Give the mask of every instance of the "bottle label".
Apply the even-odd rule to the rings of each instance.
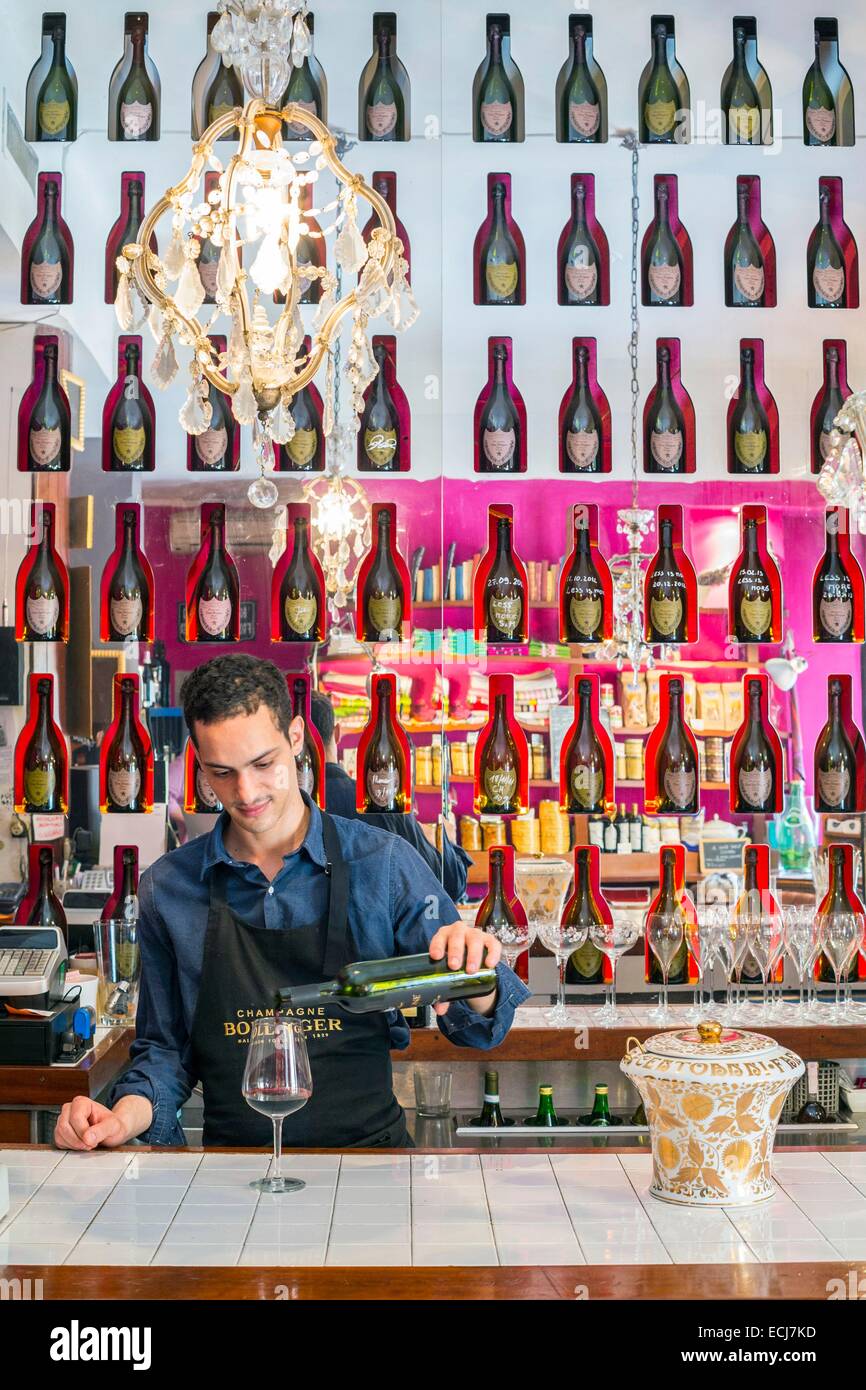
[[[208,124],[212,124],[217,120],[226,115],[234,109],[233,105],[226,103],[216,102],[209,107],[208,114]]]
[[[503,767],[486,769],[484,775],[484,790],[490,803],[497,806],[506,806],[511,804],[517,790],[518,776],[516,767],[510,764]]]
[[[299,788],[311,797],[313,796],[315,784],[315,773],[311,760],[306,755],[296,759],[296,769]]]
[[[215,808],[220,805],[218,797],[211,784],[201,769],[197,766],[195,777],[196,798],[198,802],[204,805],[209,809]]]
[[[651,289],[658,298],[666,301],[675,297],[680,290],[681,280],[681,273],[679,265],[649,265],[648,270],[648,278]]]
[[[740,621],[744,630],[757,638],[762,637],[770,631],[772,616],[772,603],[770,598],[743,598],[739,604]]]
[[[58,293],[61,287],[63,274],[62,263],[58,262],[31,262],[29,273],[30,285],[35,297],[44,300],[50,300]]]
[[[128,807],[137,799],[141,786],[141,774],[137,767],[129,768],[109,768],[107,778],[109,800],[117,807],[123,808]]]
[[[284,605],[284,613],[288,627],[297,634],[304,634],[310,631],[315,626],[318,608],[316,596],[308,597],[302,597],[286,598]]]
[[[576,469],[582,471],[592,469],[598,456],[600,442],[597,430],[585,431],[577,431],[569,430],[566,434],[566,452],[569,459]]]
[[[678,595],[673,598],[660,598],[652,597],[650,603],[650,622],[654,631],[664,637],[672,636],[681,624],[683,612],[682,598]]]
[[[112,598],[109,605],[110,623],[115,632],[121,636],[128,636],[138,631],[143,620],[143,604],[139,595],[134,597]]]
[[[37,810],[50,805],[54,797],[56,785],[56,774],[53,766],[41,768],[33,768],[24,772],[24,794],[27,805],[30,810]]]
[[[758,133],[760,126],[760,114],[758,108],[753,106],[729,107],[728,114],[728,119],[731,131],[737,141],[751,143]]]
[[[57,428],[45,428],[31,429],[29,436],[29,452],[32,462],[40,468],[46,468],[53,464],[60,456],[62,442],[61,429]]]
[[[835,111],[821,106],[807,106],[805,114],[805,123],[810,134],[822,143],[827,143],[832,139],[835,133],[836,125]]]
[[[482,434],[482,452],[493,468],[504,468],[510,463],[515,453],[516,437],[514,429],[500,430],[485,429]]]
[[[758,431],[735,431],[734,436],[734,453],[737,460],[743,467],[752,470],[758,469],[764,463],[767,453],[767,435],[765,430]]]
[[[584,301],[590,297],[596,289],[598,278],[597,266],[594,261],[587,263],[574,263],[570,261],[565,266],[564,276],[566,287],[572,297],[579,301]]]
[[[397,433],[395,429],[387,430],[365,429],[363,445],[364,451],[371,463],[378,468],[384,468],[391,464],[396,453],[397,445]]]
[[[28,597],[25,605],[26,623],[29,630],[38,634],[43,635],[55,629],[59,621],[60,609],[59,597],[55,594],[42,594],[38,597]]]
[[[688,810],[694,803],[696,780],[696,775],[694,769],[676,771],[669,769],[664,773],[664,791],[667,798],[677,809]]]
[[[604,773],[589,765],[579,764],[573,769],[570,781],[570,787],[574,801],[582,808],[586,810],[591,810],[599,807],[602,801],[604,789]]]
[[[598,974],[603,959],[602,954],[591,940],[587,940],[583,945],[573,952],[570,958],[570,963],[577,974],[585,980],[590,980]]]
[[[209,599],[201,598],[198,603],[198,615],[199,625],[208,636],[217,636],[227,631],[231,622],[232,608],[231,599],[214,597]]]
[[[678,467],[683,453],[684,443],[682,431],[660,431],[652,430],[650,438],[650,452],[655,462],[660,469],[667,471],[673,471]]]
[[[738,785],[741,798],[747,805],[761,810],[768,801],[772,791],[773,778],[771,769],[765,768],[751,770],[741,769],[738,775]]]
[[[819,604],[819,620],[821,625],[830,636],[838,638],[848,631],[852,623],[853,607],[851,599],[837,598],[822,598]]]
[[[394,768],[388,768],[383,770],[368,772],[365,779],[367,791],[370,800],[376,805],[383,808],[392,804],[398,796],[399,790],[399,778],[398,771]]]
[[[579,599],[571,598],[569,605],[569,615],[572,627],[583,637],[591,638],[598,629],[602,615],[602,597],[585,597]]]
[[[742,296],[752,303],[756,303],[763,297],[765,285],[765,276],[763,267],[752,265],[735,265],[733,272],[733,281],[736,288]]]
[[[523,606],[521,596],[511,596],[499,597],[495,596],[490,598],[488,607],[489,619],[498,630],[510,638],[518,629],[521,621]]]
[[[70,121],[70,106],[67,100],[61,101],[45,101],[39,104],[38,111],[38,124],[43,133],[50,136],[59,134]]]
[[[668,134],[673,130],[676,118],[676,103],[672,101],[667,102],[657,101],[655,102],[647,102],[644,107],[644,116],[645,122],[650,132],[657,136]]]
[[[310,132],[305,125],[295,122],[287,122],[285,126],[285,137],[292,140],[299,140],[309,138]],[[315,116],[317,115],[317,109],[315,101],[297,100],[291,104]]]
[[[485,277],[488,289],[493,297],[500,299],[505,299],[512,296],[517,288],[518,278],[518,265],[515,261],[488,263],[485,268]]]
[[[813,285],[817,294],[831,303],[835,303],[843,297],[845,281],[844,267],[835,268],[831,267],[820,268],[816,266],[813,270]]]
[[[819,798],[824,805],[839,810],[845,809],[845,804],[850,788],[850,775],[848,769],[844,766],[838,769],[828,770],[817,769],[817,782]]]
[[[584,138],[590,138],[595,135],[599,128],[600,122],[600,107],[598,103],[582,102],[569,102],[569,121],[571,126],[578,135]]]
[[[367,129],[374,139],[381,139],[387,136],[395,129],[397,122],[397,108],[395,103],[378,103],[367,106],[366,119]]]
[[[218,285],[218,260],[212,260],[202,261],[200,257],[197,263],[200,278],[204,287],[207,298],[211,301],[215,299]]]
[[[136,140],[141,138],[151,127],[153,116],[152,103],[133,102],[129,103],[123,102],[120,108],[120,122],[122,138],[128,140]]]
[[[121,429],[114,429],[112,437],[112,448],[115,457],[123,467],[131,467],[142,463],[146,444],[146,437],[145,430],[141,427],[129,427]]]
[[[297,429],[291,439],[286,443],[285,448],[289,457],[298,468],[305,468],[310,464],[316,453],[318,445],[318,435],[315,428],[309,429]]]
[[[487,102],[480,105],[480,118],[482,126],[487,133],[496,136],[501,136],[509,130],[512,124],[513,114],[511,102]]]
[[[368,616],[371,627],[380,633],[393,633],[398,636],[402,619],[402,604],[399,598],[391,597],[370,598],[367,605]]]
[[[225,454],[228,446],[228,433],[225,427],[213,429],[208,429],[199,435],[193,436],[194,448],[196,454],[201,463],[207,467],[212,467],[219,463]]]

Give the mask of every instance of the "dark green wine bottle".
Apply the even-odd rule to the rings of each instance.
[[[599,283],[600,259],[598,247],[587,225],[586,218],[586,185],[582,179],[577,179],[572,190],[572,221],[560,261],[560,303],[572,305],[594,306],[599,304]]]
[[[520,257],[517,245],[509,229],[505,213],[505,185],[498,181],[492,188],[492,202],[493,212],[491,230],[482,248],[479,269],[480,303],[490,305],[513,305],[518,303],[520,294]]]
[[[52,682],[40,679],[37,683],[38,708],[36,728],[26,748],[23,761],[24,811],[30,813],[57,813],[65,810],[61,777],[63,762],[63,754],[51,713]]]
[[[815,754],[815,809],[819,812],[849,813],[856,811],[857,787],[856,753],[842,723],[841,706],[842,685],[840,681],[831,678],[828,684],[828,720],[818,737]]]
[[[563,926],[587,927],[587,937],[583,944],[570,955],[566,965],[565,984],[585,986],[602,983],[604,978],[604,955],[590,937],[590,927],[603,925],[603,918],[594,897],[589,875],[590,851],[579,848],[576,855],[576,875],[574,892],[563,909]]]
[[[363,139],[378,142],[403,140],[404,98],[391,63],[391,31],[383,24],[376,34],[378,63],[364,101],[365,130],[361,133]]]
[[[655,218],[654,231],[647,244],[643,261],[643,303],[649,305],[680,306],[683,302],[682,294],[683,264],[680,249],[670,227],[669,218],[669,190],[666,182],[660,182],[655,189]]]
[[[816,411],[813,440],[813,472],[819,472],[830,448],[829,434],[836,428],[834,420],[843,407],[844,400],[839,381],[839,353],[837,348],[828,345],[824,354],[824,390]]]
[[[486,1071],[484,1078],[484,1093],[482,1109],[477,1123],[479,1127],[499,1128],[504,1126],[504,1121],[500,1106],[499,1085],[499,1075],[497,1071]]]
[[[773,629],[772,590],[769,578],[758,548],[757,539],[757,521],[753,518],[746,518],[744,524],[743,547],[734,571],[732,590],[732,636],[739,643],[771,642]]]
[[[539,1090],[539,1100],[538,1109],[535,1117],[526,1123],[541,1127],[556,1127],[559,1123],[554,1106],[553,1095],[553,1087],[548,1085],[540,1085]]]
[[[731,74],[722,93],[721,105],[726,119],[726,144],[761,145],[761,114],[758,94],[747,68],[745,52],[746,44],[746,34],[744,29],[737,27],[734,32],[734,58]]]
[[[295,432],[287,443],[280,446],[280,471],[317,471],[324,468],[320,418],[306,385],[292,399],[291,410],[295,425]]]
[[[571,643],[585,644],[603,641],[604,619],[604,592],[599,574],[593,559],[588,528],[582,527],[578,533],[574,558],[565,581],[563,597],[563,623],[565,640]]]
[[[813,583],[813,640],[817,643],[847,643],[853,641],[854,609],[854,595],[851,577],[840,555],[838,543],[839,512],[828,511],[825,518],[825,530],[826,548]]]
[[[657,381],[652,408],[648,411],[645,442],[645,468],[646,472],[673,474],[685,472],[685,424],[683,415],[673,393],[670,374],[670,349],[661,344],[657,350]]]
[[[752,349],[743,347],[740,354],[741,373],[738,397],[731,416],[730,431],[730,472],[753,475],[770,473],[770,432],[769,419],[756,390],[754,376],[754,354]]]
[[[37,555],[28,575],[23,598],[23,629],[22,640],[56,642],[64,640],[67,601],[66,586],[56,562],[52,536],[53,528],[53,512],[47,508],[42,511],[42,534]]]
[[[823,73],[820,50],[821,37],[817,28],[814,34],[815,54],[813,63],[806,75],[803,88],[803,100],[804,143],[809,146],[830,146],[838,143],[836,103],[832,92]]]
[[[506,73],[502,57],[502,32],[500,26],[494,22],[489,31],[487,66],[478,89],[477,106],[475,122],[476,132],[475,137],[478,141],[501,143],[513,142],[515,138],[515,98],[512,85]]]
[[[61,390],[57,378],[57,346],[50,342],[43,350],[44,380],[30,417],[28,433],[28,463],[30,472],[56,472],[69,471],[71,464],[70,420],[61,403]]]
[[[651,71],[642,97],[640,115],[640,138],[643,143],[674,143],[676,136],[676,123],[680,100],[679,90],[668,65],[667,54],[667,30],[665,25],[657,24],[653,32],[654,55]]]
[[[648,587],[648,602],[645,623],[645,638],[648,643],[683,643],[687,641],[688,625],[688,595],[685,580],[677,559],[673,543],[673,526],[669,520],[662,520],[660,528],[660,542],[657,558]]]
[[[683,683],[676,678],[669,683],[668,723],[656,756],[657,813],[665,815],[697,814],[699,806],[698,767],[694,749],[686,734],[683,717]]]
[[[241,81],[233,67],[227,66],[220,60],[219,67],[208,90],[205,100],[205,121],[208,126],[237,107],[244,105],[244,93]]]
[[[388,354],[383,344],[378,343],[373,350],[373,355],[379,369],[376,377],[368,389],[358,434],[358,468],[379,473],[400,471],[400,434],[398,414],[386,380],[386,367],[388,363]]]
[[[39,90],[36,103],[36,140],[40,142],[66,142],[75,140],[77,133],[77,97],[65,54],[65,28],[58,23],[52,31],[53,54],[50,68]]]
[[[756,680],[747,680],[748,720],[746,736],[741,742],[732,765],[731,775],[734,788],[734,810],[736,814],[773,813],[776,809],[776,769],[773,751],[764,730],[761,706],[761,684]]]
[[[125,347],[125,371],[123,391],[116,406],[111,423],[111,462],[113,471],[144,471],[150,461],[150,420],[142,404],[140,392],[140,349],[136,343],[130,342]]]
[[[843,255],[830,221],[829,212],[830,195],[827,189],[822,187],[819,194],[819,221],[811,237],[807,268],[808,272],[807,295],[809,307],[838,308],[845,307],[846,289],[846,279]]]
[[[323,116],[323,97],[320,85],[312,71],[309,58],[306,54],[300,67],[292,66],[289,82],[280,104],[282,108],[290,103],[296,104],[321,120]],[[284,138],[291,140],[305,140],[310,138],[310,132],[300,122],[285,122],[284,127]]]
[[[27,302],[33,304],[60,304],[67,301],[66,289],[69,275],[69,255],[67,245],[58,225],[57,206],[60,187],[53,177],[45,182],[42,224],[30,251]]]
[[[450,970],[446,961],[434,961],[426,954],[377,960],[365,960],[343,966],[335,979],[318,984],[287,987],[276,991],[275,1004],[281,1012],[334,1002],[350,1013],[369,1013],[488,995],[497,988],[496,968],[484,965],[471,974],[464,969]]]
[[[765,282],[764,259],[751,227],[749,216],[750,191],[747,182],[737,182],[738,215],[732,249],[725,266],[726,303],[734,307],[763,307],[765,302]]]
[[[404,604],[403,584],[391,552],[391,515],[384,509],[378,513],[376,550],[373,564],[365,579],[363,597],[363,640],[373,642],[399,640],[402,628]]]
[[[158,137],[158,122],[157,95],[146,66],[144,52],[146,32],[144,22],[138,18],[129,31],[132,51],[131,66],[118,94],[117,103],[117,130],[119,139],[128,142],[155,141]]]
[[[521,645],[527,642],[527,599],[526,586],[515,563],[512,545],[512,518],[500,515],[497,522],[497,548],[494,561],[487,575],[484,592],[484,611],[487,643]]]
[[[493,384],[479,421],[479,469],[485,472],[518,472],[520,460],[520,423],[517,410],[508,389],[505,370],[508,354],[506,346],[498,342],[493,350]]]
[[[605,813],[605,780],[606,764],[601,744],[593,724],[591,705],[591,681],[582,677],[576,684],[578,706],[575,733],[571,741],[564,750],[565,772],[569,813]]]
[[[573,31],[570,69],[562,91],[561,128],[567,143],[595,143],[601,140],[601,109],[598,89],[589,69],[586,53],[586,28],[581,24],[576,24]]]
[[[564,414],[561,450],[561,471],[579,473],[598,473],[602,471],[602,422],[600,413],[593,398],[588,379],[589,349],[583,344],[577,344],[574,355],[575,363],[574,387]],[[589,639],[574,637],[575,641]]]
[[[305,516],[297,516],[294,521],[294,540],[291,558],[283,576],[280,592],[279,611],[281,640],[292,642],[316,642],[323,639],[325,598],[317,573],[310,560],[309,523]]]

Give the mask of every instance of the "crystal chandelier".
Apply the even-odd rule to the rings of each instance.
[[[162,196],[143,220],[137,241],[123,247],[115,308],[121,328],[128,333],[147,321],[158,345],[150,376],[164,390],[179,371],[175,342],[191,349],[189,391],[179,416],[185,431],[195,435],[207,430],[212,415],[207,383],[230,396],[233,415],[240,424],[251,424],[260,476],[248,492],[253,504],[269,508],[277,499],[277,488],[264,473],[274,468],[273,445],[285,443],[293,436],[292,397],[310,382],[327,356],[322,433],[327,437],[334,427],[334,350],[347,315],[351,314],[351,338],[345,364],[357,431],[365,390],[378,373],[369,338],[369,320],[384,315],[393,331],[404,331],[419,313],[406,278],[407,266],[392,214],[385,200],[340,161],[335,135],[302,104],[277,105],[288,82],[290,63],[300,67],[310,50],[305,4],[292,0],[216,0],[221,16],[211,35],[212,47],[241,72],[249,101],[216,119],[193,147],[191,165],[183,178]],[[301,237],[317,235],[306,219],[317,218],[323,236],[334,235],[333,261],[340,270],[358,276],[356,288],[338,300],[334,273],[296,258]],[[209,305],[196,261],[205,238],[219,248],[214,305]],[[304,352],[300,299],[315,278],[321,281],[321,296],[312,326],[310,352]],[[150,249],[151,236],[160,218],[171,214],[172,237],[162,258]],[[336,179],[337,193],[321,206],[302,207],[308,195],[313,203],[322,172]],[[358,206],[369,202],[380,222],[366,246],[358,225]],[[310,132],[306,147],[290,152],[282,143],[283,122]],[[239,133],[237,150],[224,165],[215,152],[214,143],[235,127]],[[221,331],[228,320],[227,351],[218,353],[208,334]],[[218,174],[216,187],[204,198],[203,177],[208,167]]]
[[[864,459],[866,455],[866,392],[857,392],[848,397],[834,420],[834,427],[829,436],[827,453],[817,480],[817,487],[827,505],[847,507],[852,511],[854,528],[861,534],[866,534],[866,477],[864,473]]]

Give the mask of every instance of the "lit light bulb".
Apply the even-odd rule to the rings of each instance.
[[[287,263],[277,234],[271,233],[264,237],[250,271],[251,277],[261,291],[270,295],[282,284],[287,272]]]

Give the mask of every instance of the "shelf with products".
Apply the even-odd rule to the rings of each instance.
[[[619,854],[614,852],[602,853],[599,857],[602,884],[658,883],[659,873],[659,853],[645,853],[636,851],[629,854]],[[469,854],[472,861],[468,874],[468,882],[473,886],[487,883],[488,863],[488,851],[470,850]],[[687,850],[686,855],[686,879],[693,883],[702,877],[697,851]],[[573,864],[573,849],[566,853],[546,853],[545,858],[561,859]],[[515,852],[515,859],[518,864],[522,856],[520,852]]]

